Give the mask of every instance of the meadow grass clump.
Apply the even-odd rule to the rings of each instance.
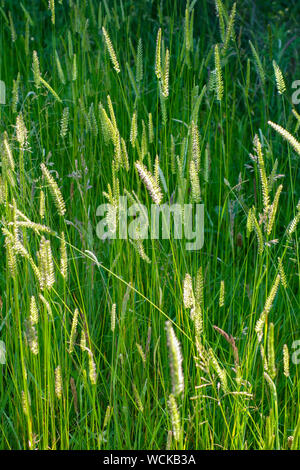
[[[5,103],[0,105],[0,212],[2,249],[0,287],[0,449],[169,449],[173,450],[198,449],[300,449],[299,368],[299,211],[299,106],[292,102],[292,83],[299,70],[296,52],[299,2],[293,1],[280,14],[260,1],[251,13],[243,2],[124,0],[120,2],[71,0],[17,3],[9,0],[0,6],[2,56],[0,74],[6,89]],[[170,237],[144,237],[151,230],[137,215],[179,206],[183,218],[188,214],[184,204],[204,204],[204,247],[190,252],[186,247],[189,236],[177,237],[171,213]],[[137,209],[127,217],[136,226],[137,237],[126,237],[121,198],[126,195],[128,205]],[[100,221],[108,227],[104,234],[98,230]],[[160,229],[167,222],[161,215]]]

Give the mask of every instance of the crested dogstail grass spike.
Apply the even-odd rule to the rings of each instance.
[[[181,347],[179,342],[175,334],[174,330],[170,321],[166,321],[166,327],[167,339],[169,351],[169,362],[171,371],[172,385],[172,392],[174,396],[181,394],[184,390],[184,377],[182,367],[182,358]]]
[[[30,22],[27,18],[25,26],[24,48],[25,50],[25,55],[28,56],[29,54],[29,47],[30,29]]]
[[[30,408],[28,398],[26,393],[22,390],[21,393],[21,399],[22,407],[24,415],[29,416],[30,410]]]
[[[162,94],[164,98],[167,98],[169,95],[169,74],[170,58],[170,54],[168,48],[165,53],[165,57],[163,70],[162,79],[162,85],[161,90],[162,88]]]
[[[30,349],[31,353],[35,356],[39,354],[39,349],[38,338],[35,326],[31,323],[30,318],[25,320],[25,329],[26,339]]]
[[[7,185],[5,184],[3,179],[1,175],[0,176],[0,205],[2,205],[6,204],[8,198],[7,197]]]
[[[44,225],[32,222],[33,221],[26,220],[24,221],[18,221],[17,220],[16,225],[18,228],[21,227],[31,229],[35,231],[37,233],[43,232],[46,233],[52,233],[50,228]]]
[[[153,176],[142,162],[137,161],[136,163],[135,161],[135,166],[141,179],[145,185],[148,191],[150,196],[155,204],[159,205],[162,201],[163,197],[161,190],[158,183]]]
[[[200,304],[196,302],[194,306],[191,309],[190,316],[193,322],[194,322],[195,330],[195,335],[198,340],[203,331],[203,318],[202,309]]]
[[[224,7],[222,1],[223,0],[215,0],[217,17],[218,17],[219,21],[219,25],[220,33],[222,41],[224,41],[225,37],[225,28],[224,11]]]
[[[222,50],[222,54],[225,55],[227,51],[231,37],[234,41],[235,37],[234,30],[234,24],[236,12],[236,3],[234,3],[231,11],[227,26],[224,42]]]
[[[266,381],[270,387],[272,393],[275,398],[276,394],[277,396],[276,387],[273,381],[267,372],[265,372],[264,375],[264,377]]]
[[[159,96],[161,108],[162,118],[163,125],[166,126],[167,122],[167,113],[166,102],[166,98],[163,94],[161,81],[160,83],[159,81]]]
[[[157,34],[156,42],[155,61],[155,72],[157,79],[160,79],[162,76],[161,57],[161,38],[162,32],[160,27]]]
[[[296,210],[297,210],[295,217],[292,220],[289,224],[288,229],[287,227],[287,232],[290,237],[296,230],[297,226],[300,221],[300,201],[299,199],[297,206]]]
[[[122,157],[121,142],[120,135],[118,131],[116,131],[115,136],[116,136],[114,144],[114,155],[113,166],[115,170],[116,173],[122,165]],[[117,182],[117,179],[115,179],[115,182]]]
[[[135,143],[137,138],[138,131],[137,126],[137,114],[135,111],[132,116],[130,132],[130,140],[132,147],[135,147]]]
[[[146,355],[142,348],[140,344],[136,343],[137,349],[140,356],[144,365],[146,364]]]
[[[40,274],[40,286],[42,290],[47,289],[51,289],[55,282],[54,270],[54,266],[53,261],[51,248],[50,241],[42,237],[40,241],[40,245],[39,250],[37,253],[37,257],[39,262],[38,266]]]
[[[253,220],[253,213],[252,215],[253,208],[250,208],[248,212],[247,219],[247,225],[246,223],[247,231],[247,238],[249,238],[249,237],[252,232],[254,227]]]
[[[15,251],[13,247],[13,242],[7,237],[5,237],[5,241],[4,243],[6,254],[6,260],[8,268],[8,272],[11,277],[15,278],[17,274],[17,261]]]
[[[275,298],[277,293],[280,281],[280,276],[279,273],[276,277],[274,282],[270,291],[270,293],[267,299],[264,307],[264,311],[268,314],[269,313],[271,309]]]
[[[282,259],[283,258],[278,258],[278,268],[280,276],[281,283],[286,290],[288,286],[287,281],[287,280],[283,264]]]
[[[198,304],[203,308],[204,304],[204,282],[202,266],[201,265],[197,272],[196,276],[195,289],[195,299]]]
[[[59,401],[62,397],[62,391],[63,387],[62,382],[61,367],[62,366],[58,365],[55,370],[55,394]]]
[[[262,339],[265,325],[266,319],[266,314],[265,310],[263,310],[260,316],[255,325],[255,331],[257,335],[258,342],[260,343]]]
[[[196,124],[192,120],[191,129],[192,149],[192,157],[194,161],[196,166],[196,170],[199,171],[200,169],[200,152],[199,133],[198,128]]]
[[[135,401],[137,407],[140,412],[143,413],[144,411],[144,409],[140,395],[135,384],[133,382],[132,385]]]
[[[69,354],[72,354],[74,350],[75,343],[77,332],[78,319],[79,315],[79,310],[76,308],[74,312],[72,321],[70,337],[69,342],[69,348],[68,350]]]
[[[212,92],[216,90],[216,71],[215,69],[210,71],[208,82],[208,88],[209,92]]]
[[[60,272],[64,279],[67,279],[68,271],[68,261],[67,250],[66,245],[65,236],[64,232],[61,233],[60,248]]]
[[[191,201],[195,203],[199,203],[201,199],[201,192],[199,178],[195,161],[191,159],[189,167],[189,174],[191,186]]]
[[[144,246],[142,240],[138,239],[136,240],[129,240],[142,260],[149,264],[151,264],[151,260],[150,259],[145,252]]]
[[[63,110],[61,121],[60,134],[62,138],[65,138],[67,134],[68,130],[69,118],[69,107],[65,107]]]
[[[41,164],[41,169],[44,176],[49,186],[50,191],[54,200],[54,202],[57,208],[58,213],[62,216],[65,214],[66,210],[65,203],[60,190],[56,182],[44,163]]]
[[[246,99],[248,99],[249,91],[250,87],[251,71],[251,63],[249,57],[247,60],[246,78],[246,82],[245,91],[244,91]]]
[[[113,332],[115,331],[116,321],[116,306],[115,302],[112,306],[111,311],[111,331]]]
[[[181,420],[180,415],[176,401],[176,399],[173,394],[170,394],[169,397],[168,403],[169,411],[171,419],[172,427],[173,432],[172,435],[175,441],[180,441],[182,432],[181,427]]]
[[[97,376],[96,365],[94,359],[93,353],[89,350],[88,349],[89,369],[89,375],[90,381],[92,385],[96,385],[97,381]]]
[[[62,101],[61,99],[56,92],[49,84],[50,83],[46,82],[40,75],[40,80],[39,80],[42,85],[50,92],[59,103],[62,103]]]
[[[36,325],[38,322],[39,317],[38,310],[35,297],[33,296],[31,296],[30,305],[30,321],[32,325]]]
[[[281,71],[278,65],[274,59],[272,64],[274,71],[276,82],[277,90],[280,95],[284,94],[286,90],[286,87],[282,72]]]
[[[10,26],[11,36],[12,42],[15,42],[17,40],[17,36],[14,23],[11,12],[9,11],[8,13]]]
[[[116,166],[114,160],[112,163],[112,169],[113,187],[113,199],[115,203],[116,206],[119,202],[120,191],[119,180],[117,177],[116,172],[117,171]]]
[[[221,102],[223,97],[224,88],[223,81],[222,73],[220,56],[218,44],[215,47],[215,81],[216,97],[217,101]]]
[[[287,344],[284,344],[283,349],[283,362],[284,374],[287,378],[290,376],[289,363],[289,350]]]
[[[41,220],[43,220],[45,216],[45,194],[43,190],[40,190],[39,208],[39,215]]]
[[[86,351],[87,344],[86,337],[86,333],[84,329],[81,330],[80,343],[80,348],[82,351]]]
[[[102,133],[104,138],[105,143],[107,144],[110,140],[115,141],[115,127],[114,127],[112,122],[108,116],[106,112],[106,111],[101,103],[99,103],[99,110]]]
[[[183,300],[184,306],[187,310],[193,307],[195,303],[195,298],[193,290],[192,279],[191,275],[188,273],[186,273],[183,284]]]
[[[154,140],[154,133],[153,124],[152,113],[149,113],[148,116],[148,127],[149,139],[149,143],[152,144]]]
[[[113,409],[109,404],[106,409],[106,410],[103,423],[103,428],[105,429],[108,425],[111,419],[113,413]]]
[[[27,129],[25,125],[22,113],[17,114],[16,123],[16,137],[21,149],[25,149],[28,143],[27,139],[28,135]]]
[[[138,42],[137,54],[136,65],[136,80],[138,83],[142,81],[143,79],[143,50],[142,39],[140,38]]]
[[[72,81],[76,81],[78,77],[77,62],[77,57],[75,53],[73,54],[72,71]]]
[[[294,109],[292,109],[292,112],[293,114],[297,120],[297,122],[296,127],[294,132],[296,132],[294,133],[298,132],[300,124],[300,116],[298,112]]]
[[[107,211],[106,217],[107,225],[109,228],[110,232],[115,233],[117,228],[117,222],[116,222],[118,211],[118,206],[117,208],[118,203],[112,193],[112,191],[110,185],[108,185],[109,194],[104,192],[103,191],[103,195],[109,200],[110,204],[110,205]]]
[[[210,151],[209,145],[208,143],[205,149],[204,160],[203,177],[205,182],[207,183],[209,182],[209,178],[211,166]]]
[[[219,302],[219,306],[222,307],[224,306],[225,290],[225,285],[224,280],[221,280],[220,287]]]
[[[263,366],[264,370],[264,371],[268,372],[268,361],[263,344],[260,344],[260,352]]]
[[[265,211],[267,211],[269,207],[269,188],[265,170],[265,165],[263,157],[261,143],[257,135],[255,135],[254,140],[254,147],[256,151],[258,160],[258,165],[260,176],[262,188],[263,198],[263,202]]]
[[[288,131],[279,125],[271,121],[268,121],[268,124],[286,140],[294,149],[298,154],[299,156],[300,154],[300,144],[295,137],[291,135]]]
[[[48,5],[48,7],[51,12],[51,21],[54,26],[55,24],[55,0],[49,0]]]
[[[186,50],[189,51],[191,50],[190,34],[189,19],[189,10],[187,7],[185,10],[185,22],[184,26],[185,44]]]
[[[4,151],[5,149],[5,154],[7,158],[7,162],[10,169],[13,171],[15,170],[15,165],[13,156],[7,137],[7,135],[6,134],[3,141]]]
[[[280,275],[278,274],[275,279],[272,286],[269,294],[267,298],[265,303],[264,308],[259,318],[256,323],[255,328],[256,333],[257,333],[258,340],[260,343],[262,338],[265,322],[270,312],[277,293],[280,281]]]
[[[103,25],[102,30],[105,41],[109,54],[110,58],[114,68],[117,73],[120,73],[120,68],[119,63],[117,59],[117,57],[109,36],[106,30]]]
[[[20,78],[20,74],[18,71],[17,79],[15,80],[13,80],[12,101],[12,109],[13,113],[16,113],[17,111],[17,106],[19,102],[19,91],[21,76]]]

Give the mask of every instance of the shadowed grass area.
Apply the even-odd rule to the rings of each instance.
[[[145,0],[18,2],[0,0],[0,77],[6,92],[5,104],[0,104],[1,142],[0,211],[1,215],[0,328],[0,449],[298,449],[300,444],[299,385],[299,242],[299,118],[298,2],[260,2]],[[110,203],[106,222],[120,215],[120,195],[150,211],[152,204],[204,204],[204,246],[198,250],[186,250],[187,239],[177,239],[172,226],[170,239],[133,240],[110,237],[98,238],[102,216],[96,209],[103,203]]]

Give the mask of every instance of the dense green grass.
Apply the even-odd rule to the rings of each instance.
[[[184,449],[275,449],[300,448],[299,366],[290,361],[289,377],[284,374],[283,347],[286,343],[291,359],[293,341],[300,339],[299,318],[299,249],[297,228],[289,237],[286,229],[299,212],[299,154],[267,122],[277,122],[297,138],[299,123],[293,113],[292,82],[299,78],[297,25],[292,22],[298,11],[297,2],[271,2],[267,11],[251,2],[238,2],[233,32],[225,38],[233,5],[230,1],[217,2],[221,11],[217,19],[214,1],[144,0],[64,0],[55,2],[55,20],[46,1],[1,1],[1,40],[0,77],[6,84],[6,105],[0,105],[1,127],[1,226],[2,230],[0,339],[6,345],[6,364],[0,366],[0,449]],[[134,166],[140,158],[153,174],[158,154],[163,201],[191,202],[190,162],[193,158],[192,121],[199,129],[201,203],[205,204],[205,241],[202,250],[186,251],[185,240],[145,240],[143,249],[152,262],[146,263],[128,240],[98,240],[96,207],[107,201],[103,194],[110,186],[117,198],[117,178],[122,196],[127,189],[149,208],[152,201]],[[51,241],[56,283],[42,291],[34,268],[43,232],[17,224],[24,219],[17,210],[34,222],[46,225],[52,232],[43,236]],[[170,367],[172,348],[167,344],[166,321],[170,319],[181,346],[185,390],[175,397],[180,421],[176,424],[167,404],[178,372]],[[100,102],[108,114],[110,96],[118,130],[126,144],[130,169],[115,169],[116,152],[111,141],[106,144],[101,123]],[[195,277],[201,266],[203,275],[203,299],[200,303],[204,331],[195,331],[195,323],[183,302],[183,282],[187,273]],[[162,63],[170,50],[169,96],[162,100],[155,71],[156,39],[159,27],[162,31]],[[66,204],[66,213],[60,216],[40,165],[43,161],[56,180]],[[267,235],[264,171],[270,177],[267,186],[270,206],[281,183],[283,187],[272,229]],[[269,308],[267,300],[279,270],[282,278],[271,309],[262,323],[261,342],[254,328],[261,314]],[[224,93],[214,84],[215,44],[219,49]],[[286,85],[285,94],[279,95],[272,64],[273,59],[280,66]],[[68,272],[65,278],[60,272],[62,231],[67,242]],[[114,69],[103,35],[103,25],[110,38],[120,67],[120,74]],[[131,119],[136,110],[139,136],[134,147],[130,143]],[[30,302],[34,295],[40,316],[37,325],[30,324]],[[261,140],[264,165],[253,158],[255,134]],[[70,352],[72,321],[76,308],[79,313],[74,349]],[[247,217],[253,206],[258,224],[247,235]],[[61,136],[61,121],[64,108],[70,109],[66,136]],[[33,71],[33,51],[37,52],[42,82]],[[229,336],[225,337],[214,326],[233,336],[238,353],[239,365]],[[62,378],[61,397],[54,376],[59,365]],[[45,218],[40,215],[40,191],[45,193]],[[148,113],[152,113],[154,138],[149,138]],[[33,327],[38,337],[38,354],[33,354]],[[22,115],[27,131],[27,143],[22,145]],[[111,329],[111,310],[116,303],[116,326]],[[219,300],[221,280],[225,287],[224,306]],[[287,281],[286,286],[278,263],[281,258]],[[11,269],[15,256],[17,260],[15,275]],[[261,64],[260,70],[253,49],[257,51]],[[7,150],[6,141],[10,147],[14,164]],[[95,364],[97,379],[92,375]]]

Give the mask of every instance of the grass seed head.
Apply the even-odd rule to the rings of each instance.
[[[61,369],[60,365],[58,365],[55,370],[55,393],[56,397],[60,400],[62,396],[62,392],[63,388],[62,381]]]
[[[170,321],[166,321],[166,326],[167,340],[169,351],[169,361],[171,370],[172,386],[172,392],[174,396],[181,394],[184,390],[184,377],[182,367],[182,358],[181,347],[179,341],[176,336],[174,330]]]
[[[120,67],[117,58],[116,54],[109,36],[106,30],[103,25],[102,30],[105,41],[109,54],[111,61],[116,72],[119,73],[120,71]]]
[[[170,393],[168,403],[169,411],[171,419],[173,433],[173,437],[176,442],[180,441],[182,432],[181,429],[181,422],[180,415],[177,404],[175,396],[171,394]]]

